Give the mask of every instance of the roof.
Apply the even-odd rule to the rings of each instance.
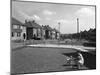
[[[51,31],[53,30],[50,26],[46,25],[48,26],[43,26],[43,29]]]
[[[27,22],[23,25],[26,25],[28,27],[40,28],[43,28],[38,24],[34,22],[30,21],[28,22]]]
[[[42,28],[40,25],[34,22],[32,22],[32,26],[35,28]]]
[[[54,30],[49,26],[47,26],[47,29],[51,31]]]
[[[26,27],[33,27],[31,23],[29,22],[28,22],[24,24]]]
[[[58,30],[54,28],[54,30],[58,33],[60,32]]]
[[[12,22],[11,20],[12,24],[13,25],[24,25],[22,23],[13,17],[12,18]]]

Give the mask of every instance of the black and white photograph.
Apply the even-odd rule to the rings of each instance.
[[[29,1],[11,0],[11,15],[10,17],[11,21],[10,28],[10,32],[11,54],[11,74],[13,75],[24,74],[28,74],[53,72],[74,71],[91,70],[95,70],[96,68],[96,5],[91,5],[73,4],[61,3],[45,2]]]

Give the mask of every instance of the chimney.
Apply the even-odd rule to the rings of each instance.
[[[33,20],[33,23],[35,23],[35,20]]]
[[[27,20],[25,20],[25,23],[27,23]]]

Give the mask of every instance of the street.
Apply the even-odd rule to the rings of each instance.
[[[66,64],[67,60],[66,62],[66,56],[63,55],[63,53],[72,53],[77,51],[73,49],[65,49],[49,48],[39,48],[27,47],[23,47],[25,48],[21,48],[17,49],[19,48],[13,50],[12,53],[12,62],[11,60],[12,64],[11,62],[12,67],[11,65],[12,71],[10,72],[15,73],[29,73],[42,72],[57,71],[63,71],[67,70],[66,71],[70,69],[70,67],[65,67],[62,65]]]

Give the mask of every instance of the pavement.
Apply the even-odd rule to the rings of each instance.
[[[25,44],[23,43],[17,43],[11,42],[11,49],[14,49],[19,48],[25,46]]]
[[[14,49],[26,46],[26,45],[35,44],[39,44],[40,42],[40,44],[44,42],[41,40],[36,41],[38,40],[27,40],[22,42],[17,42],[11,41],[11,49]]]
[[[34,47],[40,47],[44,48],[42,47],[51,48],[72,48],[80,51],[87,52],[90,50],[93,51],[95,51],[96,48],[94,47],[87,47],[75,45],[63,45],[57,44],[59,45],[55,44],[35,44],[31,45],[27,45],[27,46]]]
[[[11,43],[11,49],[14,49],[26,46],[37,47],[44,47],[57,48],[72,48],[76,49],[80,51],[86,52],[90,50],[90,51],[94,51],[97,49],[94,47],[87,47],[80,45],[70,45],[66,44],[68,45],[63,44],[59,44],[59,41],[57,40],[26,40],[28,41],[18,43],[12,42]]]

